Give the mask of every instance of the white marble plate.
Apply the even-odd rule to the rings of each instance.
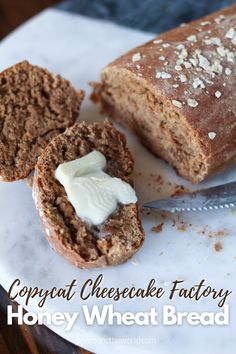
[[[196,284],[204,278],[209,286],[228,289],[233,292],[229,300],[230,310],[230,325],[219,327],[190,326],[186,324],[181,326],[107,326],[87,326],[81,316],[71,331],[66,332],[64,326],[51,326],[50,328],[70,341],[97,353],[129,353],[181,354],[188,353],[228,354],[233,353],[236,343],[235,331],[236,319],[236,310],[234,293],[236,289],[235,272],[236,260],[236,213],[232,210],[203,213],[191,213],[179,216],[167,216],[164,220],[160,213],[154,213],[148,216],[143,213],[142,220],[146,234],[146,240],[143,247],[131,261],[116,267],[86,271],[75,268],[51,250],[42,233],[31,195],[31,191],[24,181],[10,184],[0,182],[0,271],[1,283],[7,290],[14,279],[20,278],[23,285],[34,286],[50,289],[54,286],[64,286],[74,279],[78,280],[78,291],[72,301],[56,300],[47,301],[43,311],[80,312],[82,304],[95,305],[114,304],[114,309],[121,312],[130,311],[135,312],[149,310],[153,305],[159,312],[164,304],[173,304],[180,311],[218,311],[217,302],[209,298],[198,302],[175,297],[171,302],[166,295],[160,299],[144,299],[124,300],[116,302],[91,298],[85,302],[79,298],[79,287],[89,278],[95,279],[101,272],[104,276],[103,286],[122,288],[126,286],[146,287],[151,278],[155,278],[158,285],[164,287],[167,294],[173,280],[183,278],[186,288]],[[97,79],[100,69],[108,62],[124,51],[152,37],[151,35],[105,23],[53,10],[48,10],[31,20],[5,39],[0,46],[0,67],[4,68],[22,59],[27,59],[71,80],[74,85],[86,89],[87,98],[83,105],[81,118],[90,121],[100,119],[97,108],[88,99],[90,90],[87,82]],[[187,188],[194,189],[191,185],[178,178],[172,168],[146,151],[132,135],[127,133],[129,146],[135,159],[135,171],[134,176],[137,192],[141,202],[170,195],[175,189],[175,183],[184,184]],[[232,169],[206,183],[201,187],[234,180],[236,169]],[[159,233],[152,232],[150,228],[164,221],[163,231]],[[27,310],[37,311],[36,298],[28,304]],[[223,248],[219,253],[215,251],[214,244],[220,240]],[[159,174],[163,177],[163,184],[154,179]],[[24,302],[18,298],[19,304]]]

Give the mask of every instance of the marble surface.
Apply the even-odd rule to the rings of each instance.
[[[32,200],[31,191],[23,181],[9,184],[0,182],[0,282],[7,290],[14,279],[19,278],[24,285],[41,287],[47,289],[64,286],[74,279],[78,280],[78,288],[89,278],[95,279],[101,272],[104,276],[103,286],[122,288],[126,286],[146,287],[151,278],[155,278],[158,284],[168,291],[174,279],[183,279],[186,287],[196,284],[204,277],[208,284],[219,289],[223,287],[234,292],[229,299],[230,311],[230,325],[221,327],[214,326],[210,327],[185,325],[181,326],[107,326],[87,326],[81,317],[70,332],[66,332],[64,326],[49,326],[52,330],[72,342],[100,354],[130,353],[183,354],[187,353],[230,354],[234,352],[236,343],[235,331],[236,319],[235,293],[236,289],[235,275],[236,255],[236,243],[235,210],[223,210],[215,212],[182,214],[180,218],[176,215],[163,218],[160,213],[142,214],[142,220],[146,234],[146,240],[143,247],[134,258],[125,264],[110,268],[85,271],[75,268],[51,250],[41,231],[40,224]],[[64,13],[54,10],[48,10],[31,20],[5,39],[0,45],[0,65],[1,69],[22,59],[27,59],[67,78],[76,86],[86,89],[87,97],[82,107],[81,118],[88,121],[102,119],[98,112],[98,107],[88,101],[90,89],[87,83],[97,79],[100,69],[108,62],[124,51],[151,38],[152,35],[119,27],[115,25]],[[134,181],[140,202],[169,195],[173,192],[175,184],[182,184],[191,189],[197,188],[177,177],[171,167],[147,152],[131,134],[127,134],[129,146],[135,159]],[[123,300],[115,303],[110,300],[116,310],[121,312],[130,311],[135,312],[149,310],[152,306],[160,310],[164,304],[173,304],[180,311],[217,311],[216,302],[209,298],[198,302],[176,298],[171,301],[165,296],[161,299]],[[56,300],[47,301],[43,311],[78,312],[83,304],[103,306],[108,301],[91,298],[87,301],[82,301],[78,291],[72,301]],[[234,168],[210,180],[201,186],[214,185],[235,179],[236,169]],[[150,177],[150,173],[162,175],[164,182],[161,186]],[[159,233],[152,232],[150,228],[164,221],[163,231]],[[29,302],[28,310],[37,311],[37,298]],[[214,245],[220,239],[223,249],[219,252],[215,252]],[[216,236],[219,230],[224,230],[224,236]],[[183,225],[193,224],[184,230]],[[23,299],[17,298],[18,303],[23,303]]]

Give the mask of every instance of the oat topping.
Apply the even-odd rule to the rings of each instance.
[[[182,71],[183,70],[181,66],[180,65],[176,65],[175,68],[175,70],[180,71]]]
[[[232,72],[233,71],[229,68],[225,68],[225,74],[228,76],[230,76]]]
[[[198,64],[198,60],[195,58],[191,58],[189,59],[190,63],[194,66],[197,66]]]
[[[198,102],[194,99],[190,98],[188,98],[187,102],[188,106],[189,106],[194,108],[198,106]]]
[[[230,28],[227,32],[225,36],[225,38],[229,39],[233,39],[233,38],[235,34],[235,30],[232,26],[232,28]]]
[[[135,53],[132,57],[132,61],[135,62],[141,60],[141,54],[139,53]]]
[[[193,87],[195,88],[199,88],[204,89],[205,87],[205,85],[203,81],[199,78],[194,78],[193,83]]]
[[[186,47],[182,44],[179,44],[179,46],[178,44],[176,48],[179,50],[181,50],[185,48]]]
[[[202,26],[206,26],[211,24],[211,22],[209,21],[204,21],[199,24]]]
[[[225,38],[230,39],[232,43],[232,44],[236,44],[236,32],[235,27],[234,29],[233,27],[229,29],[225,36]]]
[[[187,40],[191,42],[197,42],[197,38],[196,35],[189,35],[191,36],[187,37]]]
[[[204,41],[206,45],[215,45],[219,46],[221,45],[221,41],[220,38],[216,37],[212,37],[208,39],[204,39],[206,40]]]
[[[181,75],[180,73],[179,78],[182,83],[187,82],[187,79],[186,75],[182,74]]]
[[[161,39],[157,39],[152,42],[155,44],[160,44],[164,41]]]
[[[228,51],[226,52],[227,54],[227,61],[230,62],[234,63],[235,61],[235,54],[232,52]]]
[[[182,65],[184,62],[185,61],[181,58],[176,61],[176,65]]]
[[[211,140],[215,139],[216,135],[216,133],[214,132],[209,132],[208,135],[209,139]]]
[[[172,100],[172,104],[177,107],[180,108],[182,107],[182,102],[176,100]]]
[[[215,94],[216,97],[219,98],[221,97],[222,93],[220,91],[216,91]]]
[[[207,58],[202,55],[201,53],[202,52],[198,50],[198,51],[196,50],[195,52],[198,57],[199,63],[198,65],[202,68],[207,71],[209,69],[210,65],[210,63]]]
[[[156,74],[156,78],[168,79],[172,77],[172,75],[166,72],[157,72]]]
[[[210,21],[202,21],[196,32],[187,36],[185,43],[167,43],[161,39],[155,39],[152,43],[159,44],[158,51],[163,70],[158,68],[155,75],[157,79],[169,80],[166,83],[166,88],[169,87],[176,89],[183,85],[186,89],[182,91],[187,97],[182,102],[177,99],[172,101],[175,106],[179,108],[186,104],[190,107],[197,107],[199,103],[198,98],[202,91],[206,94],[212,94],[218,99],[222,96],[223,88],[229,84],[224,77],[220,81],[220,75],[229,76],[232,74],[233,70],[232,64],[236,62],[236,50],[233,46],[236,42],[236,27],[233,22],[229,22],[223,21],[225,17],[219,16]],[[135,61],[142,59],[141,54],[136,52],[131,60]],[[173,58],[167,54],[165,48],[171,47],[173,54]],[[204,29],[204,27],[212,24],[217,30]],[[209,87],[217,83],[217,87],[216,91],[212,91]]]
[[[192,64],[190,62],[186,61],[184,61],[183,64],[186,69],[188,69],[192,67]]]
[[[216,47],[218,48],[216,49],[218,54],[223,57],[224,57],[228,54],[227,53],[224,47],[223,46],[219,46],[220,47]]]
[[[224,15],[220,15],[213,20],[218,24],[220,24],[225,17]]]

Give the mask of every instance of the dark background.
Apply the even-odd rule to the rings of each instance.
[[[0,40],[4,37],[11,31],[27,19],[34,15],[40,11],[44,8],[53,5],[59,2],[55,0],[0,0]]]
[[[67,11],[79,13],[84,15],[113,21],[123,25],[151,32],[158,33],[169,29],[175,27],[180,24],[205,15],[235,2],[234,0],[125,0],[70,0],[62,2],[55,0],[0,0],[0,39],[4,38],[11,31],[23,22],[43,9],[49,6],[55,6],[62,11]],[[6,326],[6,308],[9,303],[6,292],[0,286],[0,354],[88,354],[89,352],[79,348],[67,342],[59,337],[43,326],[19,326],[15,324],[12,326]]]
[[[151,32],[158,33],[174,27],[180,24],[205,15],[235,2],[235,0],[69,0],[62,2],[55,0],[0,0],[0,39],[1,39],[20,24],[46,7],[55,5],[58,8],[62,10],[80,13],[88,16],[110,20],[121,24]]]
[[[208,14],[235,2],[235,0],[66,0],[60,7],[66,10],[71,11],[78,12],[88,16],[103,18],[128,26],[141,29],[147,31],[157,33],[162,32],[175,27],[184,22],[188,22],[193,19],[195,19]]]

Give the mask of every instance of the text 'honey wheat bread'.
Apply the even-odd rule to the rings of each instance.
[[[84,95],[83,91],[78,91],[73,88],[68,81],[57,75],[52,75],[45,69],[29,64],[26,60],[13,66],[0,73],[0,176],[2,180],[11,181],[26,178],[34,168],[38,157],[51,139],[73,124],[78,116],[82,99]]]
[[[92,98],[100,100],[105,111],[137,134],[150,150],[173,165],[179,174],[192,182],[197,183],[209,176],[223,170],[236,162],[236,4],[212,15],[160,35],[153,40],[132,50],[119,58],[104,69],[101,74],[101,82],[94,85],[94,93]]]
[[[55,178],[55,172],[60,164],[80,158],[95,150],[103,154],[107,161],[106,171],[110,176],[117,177],[132,185],[131,175],[133,168],[133,160],[127,147],[124,135],[116,130],[110,122],[106,121],[102,124],[97,123],[89,124],[83,123],[75,125],[51,141],[40,157],[36,166],[33,187],[33,195],[47,239],[53,249],[79,268],[88,268],[118,264],[128,260],[141,246],[144,239],[144,233],[139,219],[137,202],[126,205],[120,204],[115,212],[100,226],[92,226],[81,219],[76,213],[67,196],[65,189]],[[78,195],[78,203],[82,196]]]

